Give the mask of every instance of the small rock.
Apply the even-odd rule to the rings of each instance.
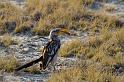
[[[26,54],[29,50],[28,46],[27,48],[24,48],[23,50]]]

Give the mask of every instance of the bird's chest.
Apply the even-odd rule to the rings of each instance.
[[[57,54],[58,50],[60,47],[60,42],[50,42],[52,43],[48,46],[47,51],[48,55],[54,56],[53,55]]]

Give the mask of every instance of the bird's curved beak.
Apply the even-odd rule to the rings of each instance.
[[[68,29],[62,29],[61,31],[62,35],[63,33],[69,35],[73,35],[73,36],[77,35],[77,34],[73,32]]]

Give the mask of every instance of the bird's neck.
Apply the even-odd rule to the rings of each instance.
[[[57,35],[50,35],[49,38],[50,40],[55,41],[60,41],[60,40]]]

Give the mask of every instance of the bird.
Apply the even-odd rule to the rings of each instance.
[[[18,71],[24,68],[26,68],[35,64],[39,62],[41,62],[40,67],[41,70],[44,70],[49,66],[50,62],[53,66],[55,70],[55,62],[56,64],[58,50],[59,50],[61,46],[61,42],[58,36],[61,35],[65,34],[70,35],[74,33],[70,33],[72,32],[63,25],[57,25],[59,26],[55,28],[50,31],[48,39],[49,39],[48,43],[44,47],[42,51],[43,51],[41,56],[40,57],[40,58],[34,60],[19,67],[14,70],[17,71]]]

